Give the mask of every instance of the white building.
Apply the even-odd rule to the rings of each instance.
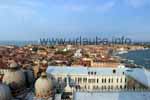
[[[118,67],[116,68],[92,68],[80,66],[81,67],[77,67],[63,66],[65,67],[57,66],[49,66],[47,69],[47,71],[48,77],[52,79],[55,84],[55,87],[57,91],[58,89],[60,93],[68,91],[72,92],[71,96],[69,97],[72,98],[74,100],[92,100],[90,99],[97,100],[102,100],[99,98],[102,98],[104,100],[131,100],[135,97],[136,98],[149,98],[150,96],[148,90],[149,92],[147,85],[143,84],[143,83],[138,81],[138,80],[143,78],[139,78],[140,75],[136,76],[136,78],[132,76],[134,76],[135,72],[142,72],[143,69],[135,69]],[[117,95],[119,94],[119,99],[117,99]],[[144,100],[149,100],[147,99],[143,99]],[[137,100],[141,100],[141,99],[137,99]],[[150,74],[145,74],[148,75]],[[133,95],[128,95],[131,94]],[[126,99],[129,98],[131,99]]]
[[[107,90],[122,89],[127,88],[127,85],[128,79],[125,74],[124,71],[125,71],[124,68],[93,68],[81,67],[63,67],[49,66],[47,70],[47,74],[51,77],[53,77],[53,82],[54,80],[57,84],[57,86],[56,87],[60,89],[60,88],[63,89],[66,85],[66,80],[68,75],[69,77],[69,83],[73,90],[86,90],[90,91],[97,90]]]
[[[82,56],[81,50],[82,51],[83,50],[79,49],[74,53],[74,57],[77,58],[81,58]]]

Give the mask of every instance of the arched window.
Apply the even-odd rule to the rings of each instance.
[[[103,84],[104,80],[102,77],[102,82]]]
[[[97,79],[97,83],[99,83],[99,79]]]
[[[108,80],[108,83],[110,83],[110,77]]]
[[[105,79],[105,84],[106,82],[106,77]]]

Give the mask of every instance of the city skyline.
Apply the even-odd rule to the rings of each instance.
[[[14,1],[8,0],[2,0],[0,3],[0,31],[1,35],[0,40],[38,40],[45,37],[64,37],[85,36],[90,37],[94,35],[95,36],[109,37],[112,36],[124,36],[132,38],[134,40],[149,40],[150,36],[150,28],[149,30],[150,22],[149,18],[150,16],[149,12],[150,8],[150,1],[148,0],[99,0],[60,0],[19,0],[21,1],[13,0]]]

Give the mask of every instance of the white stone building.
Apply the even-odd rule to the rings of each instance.
[[[128,79],[125,74],[123,68],[95,68],[79,67],[63,67],[49,66],[47,70],[47,75],[48,73],[49,77],[53,77],[53,82],[54,80],[57,84],[57,86],[56,87],[60,89],[60,88],[63,89],[66,85],[67,76],[69,76],[69,82],[70,88],[71,86],[73,90],[79,90],[77,89],[84,90],[92,91],[95,90],[110,90],[119,89],[123,89],[127,88],[127,85]]]
[[[83,50],[79,49],[74,53],[74,58],[81,58],[82,56],[81,50],[82,51]]]
[[[79,92],[88,93],[104,93],[106,92],[111,94],[112,93],[118,92],[125,91],[127,92],[123,92],[123,96],[128,96],[126,95],[130,92],[133,92],[134,97],[137,93],[137,91],[148,91],[148,87],[140,82],[136,79],[130,75],[134,70],[138,70],[137,69],[133,69],[120,67],[114,68],[92,68],[80,66],[80,67],[61,66],[49,66],[47,69],[47,75],[50,79],[51,78],[55,85],[56,93],[63,93],[62,96],[62,97],[66,98],[61,100],[73,100],[71,99],[78,100],[78,99],[74,99],[75,96],[79,98],[77,94],[76,96],[74,94]],[[141,98],[144,95],[139,93]],[[123,99],[118,99],[120,100],[125,100]],[[94,99],[92,100],[96,100],[98,99]],[[139,70],[143,70],[141,69],[139,69]],[[95,98],[94,95],[93,98]],[[113,99],[116,100],[118,100],[117,99]]]

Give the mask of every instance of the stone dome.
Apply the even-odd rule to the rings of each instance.
[[[45,72],[44,72],[40,75],[42,76],[38,79],[37,80],[35,83],[35,93],[37,98],[48,98],[53,96],[53,83],[51,79],[48,79]]]
[[[11,97],[11,92],[8,86],[0,83],[0,100],[11,100],[12,96]]]
[[[14,94],[18,93],[24,89],[26,84],[24,72],[22,71],[18,68],[17,69],[18,64],[14,63],[13,63],[11,64],[10,65],[10,70],[7,72],[5,74],[2,81],[4,81],[2,82],[6,84],[7,86],[8,84],[13,93]]]

